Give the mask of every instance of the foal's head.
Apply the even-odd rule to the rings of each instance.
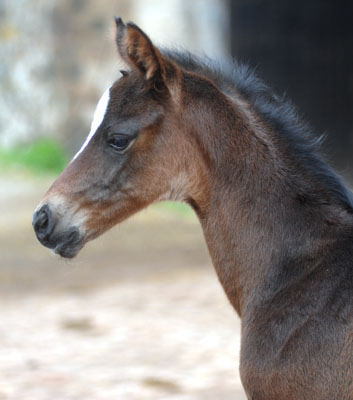
[[[194,204],[201,201],[202,187],[206,184],[198,179],[202,174],[203,162],[185,128],[185,110],[182,84],[184,72],[173,62],[162,54],[139,28],[132,24],[125,25],[120,18],[116,18],[116,40],[119,54],[128,67],[126,71],[122,71],[122,77],[111,85],[99,100],[88,138],[65,170],[54,183],[36,209],[33,220],[34,229],[40,242],[64,257],[74,257],[87,241],[96,237],[137,211],[158,200],[186,200]]]

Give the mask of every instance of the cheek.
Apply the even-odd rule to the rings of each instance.
[[[71,179],[71,185],[67,188],[75,197],[79,196],[79,201],[84,202],[85,204],[105,202],[110,200],[119,189],[121,185],[120,178],[121,172],[124,170],[125,162],[124,158],[115,157],[104,149],[94,149],[95,151],[89,152],[89,147],[85,153],[76,161],[74,179]]]
[[[98,184],[91,188],[88,195],[81,199],[81,205],[87,212],[87,218],[85,222],[85,226],[89,240],[98,236],[135,213],[152,203],[162,199],[169,200],[184,200],[185,174],[175,173],[176,166],[174,163],[175,159],[164,152],[152,151],[147,139],[138,143],[124,158],[124,162],[120,162],[118,167],[105,162],[107,170],[105,176]],[[154,151],[158,146],[154,144]]]
[[[98,174],[99,178],[94,186],[90,188],[85,206],[92,211],[92,226],[98,224],[97,220],[100,215],[103,219],[116,218],[120,219],[120,212],[124,217],[132,212],[155,201],[168,191],[173,190],[176,201],[182,198],[181,188],[184,184],[184,178],[178,168],[178,158],[169,151],[165,151],[171,149],[166,140],[160,137],[152,129],[145,129],[140,135],[130,150],[124,155],[107,155],[100,168],[102,172]]]
[[[169,179],[170,179],[172,167],[170,157],[164,157],[162,151],[158,151],[158,146],[150,147],[145,145],[143,150],[141,150],[142,145],[136,152],[135,156],[127,166],[126,169],[126,176],[123,176],[124,187],[128,187],[136,193],[137,196],[138,192],[143,198],[153,201],[165,188]]]

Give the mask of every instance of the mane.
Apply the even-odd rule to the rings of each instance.
[[[248,66],[235,61],[220,63],[205,57],[201,58],[186,51],[164,49],[163,54],[184,69],[204,76],[211,80],[225,93],[231,96],[238,93],[248,101],[261,116],[264,121],[282,137],[298,159],[326,189],[330,195],[349,212],[353,213],[353,195],[345,185],[342,180],[326,162],[322,154],[321,147],[324,136],[315,136],[308,124],[303,122],[293,104],[284,96],[277,96],[270,87],[251,70]]]

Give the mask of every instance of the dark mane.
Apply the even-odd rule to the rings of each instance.
[[[353,213],[353,195],[344,184],[342,180],[325,161],[321,153],[321,147],[323,136],[317,137],[313,134],[308,124],[304,123],[299,116],[294,106],[285,96],[279,97],[246,65],[240,64],[235,61],[231,62],[219,63],[207,58],[200,58],[186,51],[163,50],[164,55],[186,70],[194,72],[209,78],[225,93],[231,96],[236,92],[250,102],[254,108],[258,112],[268,125],[285,138],[293,153],[311,173],[344,208]]]

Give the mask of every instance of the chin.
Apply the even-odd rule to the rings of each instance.
[[[53,250],[57,254],[64,258],[72,259],[77,255],[84,245],[84,238],[80,233],[78,229],[74,228],[67,231],[61,235],[57,238],[56,245]]]
[[[72,259],[77,256],[81,249],[82,249],[83,245],[74,245],[68,244],[63,246],[61,245],[57,246],[54,250],[53,248],[54,253],[59,255],[60,257],[68,259]]]

